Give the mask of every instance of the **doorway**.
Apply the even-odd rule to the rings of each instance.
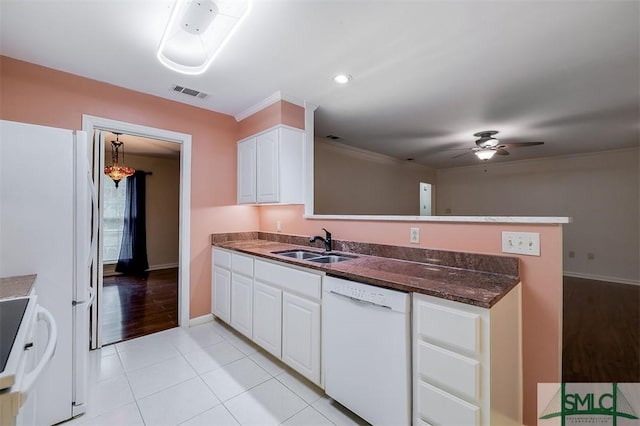
[[[104,138],[106,164],[111,166],[116,146],[118,150],[118,164],[136,170],[132,176],[115,181],[107,176],[103,179],[102,240],[98,247],[102,249],[103,291],[99,307],[102,311],[101,320],[102,344],[106,345],[175,327],[178,323],[179,197],[180,167],[180,145],[174,143],[130,135],[101,131]]]
[[[105,221],[103,213],[105,212],[105,191],[109,178],[104,175],[105,157],[106,140],[105,135],[118,133],[133,137],[144,138],[163,144],[172,144],[174,151],[179,151],[179,167],[178,178],[173,180],[178,187],[178,250],[177,263],[160,263],[156,272],[151,264],[146,278],[165,283],[173,275],[177,276],[177,314],[173,321],[180,326],[189,326],[189,249],[190,215],[191,135],[97,117],[83,115],[83,130],[94,136],[92,165],[94,181],[98,189],[98,212],[94,214],[99,243],[93,248],[97,258],[92,267],[92,285],[96,293],[96,301],[91,317],[91,349],[99,348],[105,343],[105,330],[103,330],[104,302],[109,290],[105,294],[105,283],[110,287],[116,279],[109,278],[108,267],[106,276],[102,245],[105,241]],[[125,161],[132,157],[131,146],[127,146]],[[134,281],[130,281],[128,289],[136,285]],[[154,308],[147,306],[146,311],[151,312]],[[145,295],[140,295],[140,299],[145,299]],[[147,331],[142,334],[154,331]]]

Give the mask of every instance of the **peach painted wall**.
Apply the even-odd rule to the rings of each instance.
[[[279,101],[261,110],[239,122],[238,139],[242,139],[264,130],[280,124],[284,124],[295,128],[304,129],[304,108],[294,104],[284,101]]]
[[[303,218],[304,206],[261,206],[260,211],[260,231],[275,232],[276,221],[281,221],[283,233],[309,236],[322,234],[321,227],[327,227],[336,239],[340,239],[406,246],[416,246],[408,243],[410,226],[420,228],[421,243],[419,247],[480,253],[501,254],[501,231],[539,232],[541,241],[541,257],[520,256],[520,274],[522,283],[523,319],[524,420],[526,425],[536,425],[536,406],[537,382],[559,382],[561,378],[562,258],[562,225],[537,225],[419,222],[357,221],[345,220],[312,220]]]
[[[211,265],[209,235],[214,232],[226,232],[255,230],[258,225],[258,213],[256,207],[236,206],[236,143],[239,126],[233,117],[171,101],[5,57],[0,56],[0,119],[71,129],[81,129],[83,113],[91,115],[184,133],[192,134],[191,214],[190,317],[194,318],[210,313],[210,287]]]

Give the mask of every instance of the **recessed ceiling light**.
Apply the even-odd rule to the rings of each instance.
[[[339,74],[333,77],[334,81],[339,84],[346,84],[350,81],[352,77],[350,75],[346,74]]]

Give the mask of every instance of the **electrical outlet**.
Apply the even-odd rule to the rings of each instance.
[[[594,260],[595,258],[595,254],[593,253],[587,253],[587,259],[590,260]]]
[[[279,232],[282,230],[282,225],[280,220],[277,220],[276,223],[276,231]]]
[[[418,228],[413,227],[411,228],[410,229],[410,243],[416,243],[416,244],[420,242],[420,229]]]
[[[504,231],[502,234],[502,252],[507,253],[519,254],[535,256],[540,256],[540,233],[522,232],[508,232]]]

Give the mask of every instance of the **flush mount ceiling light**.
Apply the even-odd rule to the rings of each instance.
[[[124,166],[119,164],[119,149],[122,148],[122,161],[124,164],[124,149],[123,142],[119,142],[119,137],[120,133],[113,132],[116,136],[116,141],[111,141],[112,165],[104,167],[104,173],[108,176],[114,181],[116,188],[118,188],[118,183],[124,178],[132,175],[136,172],[133,168]]]
[[[336,83],[341,84],[346,84],[352,79],[351,75],[345,74],[339,74],[335,76],[334,75],[333,79]]]
[[[157,53],[158,60],[168,68],[184,74],[201,74],[206,70],[248,13],[251,6],[251,0],[177,0]]]
[[[495,149],[489,148],[484,148],[486,149],[481,149],[477,150],[474,152],[476,156],[480,159],[485,161],[490,159],[495,155],[496,151]]]

